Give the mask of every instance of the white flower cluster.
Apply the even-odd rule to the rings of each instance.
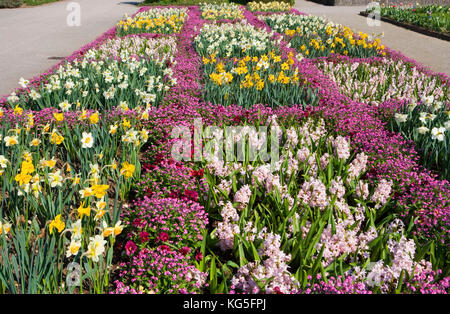
[[[402,61],[383,58],[382,61],[371,64],[363,62],[356,62],[352,63],[344,62],[334,62],[325,60],[318,63],[318,67],[327,74],[332,80],[338,84],[343,92],[355,100],[377,106],[383,102],[391,99],[410,100],[414,102],[424,99],[426,103],[431,105],[435,101],[444,101],[449,99],[449,91],[447,86],[436,76],[430,76],[420,71],[416,68]],[[404,116],[398,116],[398,118],[404,122]]]
[[[209,23],[204,24],[199,34],[195,39],[196,46],[201,55],[209,55],[215,53],[220,54],[220,56],[227,57],[241,55],[243,50],[248,51],[252,50],[257,51],[266,51],[271,45],[271,40],[272,34],[257,28],[243,21],[236,23],[225,23],[221,24]]]

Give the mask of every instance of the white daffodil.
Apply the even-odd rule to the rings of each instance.
[[[126,111],[130,109],[129,108],[128,105],[126,101],[122,101],[119,103],[119,107],[120,107],[122,111]]]
[[[429,132],[429,128],[425,127],[426,126],[422,126],[418,128],[417,127],[417,132],[418,130],[419,134],[427,134],[425,133]]]
[[[41,95],[33,89],[32,91],[31,89],[30,96],[33,100],[37,100],[37,99],[41,98]]]
[[[93,193],[92,189],[88,187],[86,188],[85,188],[79,191],[79,192],[81,196],[81,198],[86,198],[92,195]]]
[[[81,247],[81,241],[77,241],[73,239],[72,240],[70,243],[66,252],[66,256],[67,258],[71,256],[76,256],[78,252]]]
[[[49,182],[51,187],[55,187],[58,186],[62,187],[63,179],[63,178],[60,173],[60,170],[58,170],[54,172],[49,174],[48,177]]]
[[[444,127],[436,128],[435,126],[431,131],[432,138],[433,140],[436,139],[439,141],[443,141],[444,139],[444,132],[445,134],[446,128]]]
[[[93,174],[99,174],[100,172],[100,168],[98,164],[97,163],[95,164],[90,164],[90,173]]]
[[[71,105],[67,100],[64,100],[63,102],[59,104],[59,106],[63,112],[67,112],[69,109],[70,111]]]
[[[82,142],[82,148],[92,148],[94,143],[94,139],[92,133],[83,132],[82,135],[81,144]]]
[[[434,111],[437,111],[442,108],[443,104],[443,103],[439,101],[440,102],[435,102],[432,107],[433,112]]]
[[[1,168],[5,169],[7,166],[8,161],[9,163],[8,159],[6,159],[4,155],[0,155],[0,164]]]
[[[71,238],[73,239],[71,240],[76,240],[81,238],[82,234],[82,224],[81,219],[78,219],[75,223],[74,222],[69,230],[72,234]]]
[[[99,262],[99,256],[104,253],[105,249],[105,246],[107,242],[101,235],[97,235],[94,237],[90,237],[90,242],[88,246],[88,250],[85,254],[95,262]]]
[[[18,144],[18,136],[5,136],[4,139],[5,145],[6,147],[13,146],[17,144]]]
[[[406,114],[402,114],[396,113],[395,116],[395,120],[399,123],[403,123],[407,121],[407,119],[408,115]]]
[[[434,96],[432,95],[424,97],[423,96],[423,101],[427,106],[431,106],[432,105],[434,100]]]
[[[13,94],[12,92],[8,98],[7,96],[7,100],[12,103],[18,102],[19,101],[19,97],[17,97],[17,95],[14,91]]]
[[[26,88],[29,83],[29,81],[24,79],[22,76],[19,81],[19,84],[22,88]]]
[[[118,125],[110,125],[109,130],[109,134],[115,134],[118,128]]]
[[[445,127],[447,131],[450,131],[450,120],[449,120],[444,123],[444,127]]]

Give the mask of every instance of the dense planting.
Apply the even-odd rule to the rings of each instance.
[[[431,30],[440,32],[446,34],[450,34],[450,6],[446,5],[426,5],[422,6],[402,5],[398,6],[392,5],[382,5],[380,13],[382,17],[387,17],[396,21],[425,28]],[[374,9],[366,11],[369,13]]]
[[[98,39],[40,77],[29,81],[21,79],[22,88],[2,99],[0,138],[0,185],[1,189],[0,230],[0,292],[5,293],[305,293],[448,293],[449,281],[447,259],[450,193],[448,178],[449,116],[448,78],[428,71],[366,35],[274,4],[247,5],[253,12],[267,11],[257,16],[245,7],[232,4],[204,4],[182,8],[144,7]],[[290,11],[272,15],[269,11]]]

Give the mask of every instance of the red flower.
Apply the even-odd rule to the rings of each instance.
[[[146,172],[147,170],[147,172],[152,170],[156,168],[156,165],[151,164],[147,163],[146,163],[142,165],[142,167]]]
[[[158,247],[160,248],[160,250],[164,252],[167,251],[171,250],[170,249],[170,247],[166,245],[162,245]]]
[[[279,287],[277,285],[274,289],[274,292],[277,294],[285,294],[283,293],[282,293]]]
[[[165,242],[169,240],[169,235],[165,232],[161,232],[158,236],[156,240],[157,242],[162,241],[160,242]]]
[[[169,193],[169,198],[178,198],[179,196],[179,195],[178,191],[171,191],[170,195]]]
[[[180,248],[179,251],[180,254],[185,255],[189,254],[191,250],[189,247],[183,246],[185,247]]]
[[[190,172],[191,176],[195,177],[193,178],[197,178],[201,179],[202,178],[204,174],[204,171],[205,170],[201,169],[197,171],[195,170],[193,170]]]
[[[198,250],[195,256],[196,261],[198,261],[202,260],[203,256],[200,250]]]
[[[142,220],[138,218],[133,221],[133,225],[136,227],[141,227],[142,225]]]
[[[147,232],[143,231],[139,234],[139,238],[140,237],[142,243],[147,242],[149,239],[149,234]]]
[[[125,249],[128,256],[132,255],[136,251],[137,247],[135,243],[131,240],[127,242],[125,246]]]
[[[197,201],[198,197],[198,193],[196,191],[190,190],[185,190],[184,193],[184,197],[191,200],[196,201]]]

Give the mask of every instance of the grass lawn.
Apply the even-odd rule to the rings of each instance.
[[[29,6],[35,6],[58,1],[60,0],[24,0],[24,3]]]

